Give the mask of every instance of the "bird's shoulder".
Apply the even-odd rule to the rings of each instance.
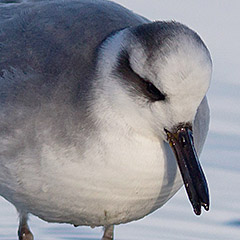
[[[8,95],[20,95],[24,96],[28,95],[29,88],[31,92],[38,92],[43,88],[47,96],[52,88],[58,88],[57,92],[65,91],[67,85],[67,91],[77,95],[79,91],[87,92],[91,81],[98,47],[104,39],[113,32],[130,26],[134,26],[140,24],[146,20],[121,6],[113,2],[102,0],[12,0],[0,0],[0,83],[2,87],[1,93],[4,96],[8,90]]]

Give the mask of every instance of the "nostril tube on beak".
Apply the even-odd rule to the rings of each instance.
[[[190,124],[181,124],[174,128],[172,132],[166,129],[165,130],[169,144],[173,151],[175,155],[185,186],[189,199],[193,207],[194,211],[197,215],[201,215],[201,206],[203,206],[205,210],[209,210],[209,196],[207,182],[202,169],[195,150],[192,133],[192,128]]]

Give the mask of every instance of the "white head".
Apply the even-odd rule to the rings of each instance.
[[[104,121],[105,125],[111,124],[110,130],[115,121],[124,125],[120,130],[129,129],[150,138],[168,141],[174,153],[190,200],[197,216],[201,213],[201,205],[208,211],[209,207],[209,197],[207,183],[195,150],[192,133],[192,126],[197,110],[207,91],[210,83],[212,65],[210,55],[205,45],[197,34],[182,24],[171,22],[155,22],[123,30],[108,38],[101,47],[98,62],[98,80],[95,87],[99,104],[95,110]],[[119,131],[117,127],[113,131]]]
[[[161,137],[166,141],[166,134],[164,129],[171,130],[180,124],[191,123],[193,122],[197,109],[205,95],[208,89],[210,81],[212,65],[210,55],[205,45],[197,34],[185,26],[181,24],[173,22],[155,22],[123,30],[108,38],[103,44],[100,49],[100,54],[98,64],[98,76],[103,100],[108,106],[112,110],[119,113],[126,123],[140,134]]]

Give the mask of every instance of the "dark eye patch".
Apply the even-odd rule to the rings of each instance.
[[[126,86],[128,86],[128,89],[133,92],[134,91],[133,95],[135,96],[139,96],[140,95],[145,97],[149,100],[153,102],[157,101],[161,101],[165,100],[166,96],[157,88],[149,81],[145,79],[140,76],[135,72],[133,70],[131,67],[129,60],[129,56],[127,52],[126,51],[122,51],[119,56],[118,59],[118,63],[115,72],[122,77],[122,79],[126,82]]]
[[[154,99],[156,100],[154,101],[161,101],[165,100],[165,95],[160,92],[159,89],[157,89],[151,82],[147,82],[146,80],[147,88],[147,90],[150,95],[151,93],[151,97]]]

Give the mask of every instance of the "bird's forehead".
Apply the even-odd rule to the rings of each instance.
[[[143,77],[151,81],[162,90],[166,92],[172,92],[174,95],[174,90],[178,90],[182,88],[187,90],[191,88],[196,89],[200,86],[203,90],[203,92],[207,90],[210,82],[212,65],[209,53],[205,46],[189,36],[178,36],[173,40],[165,42],[160,46],[151,48],[144,43],[137,41],[131,46],[133,46],[131,50],[130,59],[133,69]]]

